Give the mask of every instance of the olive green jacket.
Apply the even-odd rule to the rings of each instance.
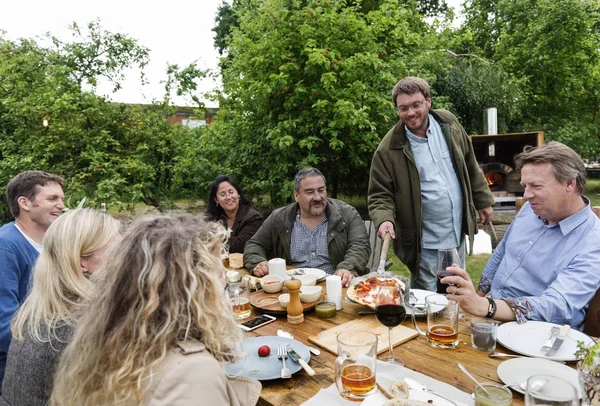
[[[415,164],[411,146],[407,138],[404,124],[400,120],[386,135],[380,143],[372,159],[368,195],[369,214],[377,229],[385,221],[391,221],[394,225],[396,237],[393,243],[396,255],[410,270],[413,278],[418,278],[422,242],[422,204],[419,173]],[[494,199],[475,156],[472,144],[465,131],[453,114],[445,110],[431,110],[430,113],[440,125],[450,153],[455,171],[462,191],[463,209],[462,234],[469,236],[472,253],[474,235],[478,232],[477,219],[477,211],[493,205]]]
[[[363,221],[355,208],[337,199],[327,198],[326,215],[328,219],[327,244],[330,262],[336,269],[347,269],[357,276],[364,274],[368,272],[366,267],[371,250],[367,231]],[[244,265],[251,273],[257,264],[266,260],[274,258],[285,258],[287,265],[292,263],[290,250],[291,240],[291,233],[299,206],[295,203],[288,206],[277,209],[268,217],[258,231],[246,244],[244,251]]]

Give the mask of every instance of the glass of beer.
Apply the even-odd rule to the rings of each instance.
[[[338,354],[335,365],[336,386],[341,396],[349,400],[356,401],[362,401],[368,396],[376,392],[376,369],[378,337],[373,333],[364,331],[348,330],[337,334],[337,350]]]
[[[429,345],[438,348],[455,348],[458,344],[458,332],[459,302],[448,299],[445,295],[439,294],[433,294],[425,297],[425,309],[427,316],[427,333],[423,332],[419,327],[413,313],[412,315],[413,323],[419,334],[426,337]]]
[[[226,290],[231,302],[233,315],[237,319],[245,319],[251,315],[250,293],[251,289],[249,279],[245,278],[242,278],[236,281],[228,280]]]

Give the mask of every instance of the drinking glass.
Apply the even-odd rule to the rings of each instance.
[[[234,318],[239,319],[243,319],[249,317],[251,314],[250,291],[251,291],[250,280],[247,278],[242,278],[236,281],[228,281],[226,289],[227,294],[231,302]]]
[[[425,336],[429,345],[438,348],[455,348],[458,344],[458,330],[459,304],[457,301],[448,299],[446,295],[438,294],[431,294],[425,298],[425,308],[427,316],[427,333],[423,332],[420,328],[413,313],[411,314],[414,326],[421,336]]]
[[[497,333],[498,321],[485,318],[473,318],[470,323],[471,339],[472,347],[478,350],[485,351],[493,351],[496,347]]]
[[[446,294],[448,286],[454,286],[451,284],[442,284],[441,279],[447,276],[453,276],[450,272],[446,271],[446,268],[455,265],[464,268],[460,259],[460,257],[456,248],[438,249],[437,262],[437,267],[436,265],[437,273],[437,293]]]
[[[376,304],[375,313],[378,320],[384,325],[388,327],[388,333],[389,355],[381,358],[382,361],[404,365],[400,359],[394,357],[392,339],[392,329],[402,323],[406,316],[406,310],[404,304],[404,299],[399,284],[395,284],[390,286],[380,286],[376,299]]]
[[[378,339],[376,334],[370,332],[357,330],[347,330],[337,334],[337,351],[338,355],[335,362],[335,372],[336,386],[341,396],[347,399],[355,401],[361,401],[377,391],[376,386],[376,372]]]
[[[526,406],[542,405],[565,406],[577,406],[579,403],[577,389],[570,383],[561,378],[551,375],[539,374],[528,377],[525,399]]]

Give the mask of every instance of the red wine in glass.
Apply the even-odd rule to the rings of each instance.
[[[456,248],[450,248],[446,249],[442,249],[438,250],[437,263],[437,277],[436,281],[437,289],[437,293],[447,294],[447,286],[454,286],[451,284],[445,284],[441,283],[441,279],[447,276],[453,276],[450,272],[446,271],[446,268],[451,266],[456,265],[462,268],[462,264]]]
[[[391,328],[399,325],[405,320],[406,316],[406,311],[404,305],[388,304],[376,306],[375,313],[377,318],[379,322],[386,326]]]
[[[399,285],[396,284],[391,286],[381,286],[377,294],[375,312],[377,319],[388,328],[388,334],[389,356],[379,358],[383,361],[403,365],[405,364],[399,359],[394,357],[392,341],[392,329],[402,323],[406,316],[406,311],[404,304],[403,292]]]

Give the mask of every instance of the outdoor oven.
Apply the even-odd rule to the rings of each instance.
[[[540,131],[535,132],[530,132],[514,133],[491,135],[474,135],[469,138],[471,138],[476,158],[479,163],[497,203],[508,202],[514,202],[517,197],[523,196],[523,189],[520,184],[520,174],[515,170],[514,163],[514,156],[523,151],[524,146],[540,146],[544,141],[544,134]]]

